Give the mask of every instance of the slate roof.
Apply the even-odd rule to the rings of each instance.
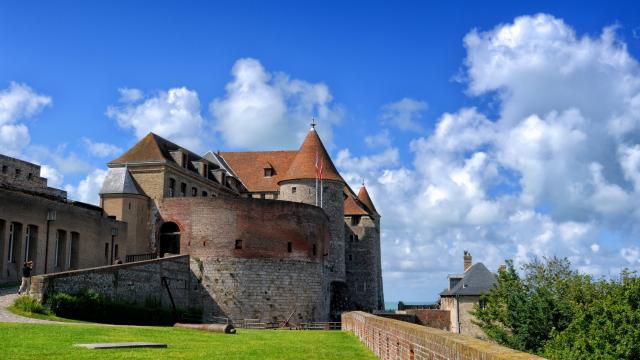
[[[131,175],[126,167],[120,167],[116,168],[109,168],[101,189],[99,194],[142,194],[142,192]]]
[[[446,290],[440,293],[441,296],[454,296],[458,295],[463,296],[476,296],[488,292],[496,283],[495,275],[488,270],[482,263],[476,263],[469,268],[463,275],[463,278],[450,290]]]
[[[278,183],[286,173],[297,154],[297,151],[263,151],[261,152],[220,152],[219,155],[228,165],[231,171],[233,171],[250,192],[274,192],[278,190]],[[273,175],[270,177],[264,177],[264,167],[269,167],[273,169]]]

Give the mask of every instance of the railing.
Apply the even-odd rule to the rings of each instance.
[[[341,330],[341,322],[309,322],[297,324],[293,324],[285,325],[283,321],[278,322],[276,321],[261,321],[261,319],[246,319],[232,320],[226,317],[211,317],[211,323],[222,324],[232,324],[235,328],[256,329],[274,329],[283,328],[299,330]]]
[[[157,257],[157,253],[146,253],[144,254],[143,254],[126,255],[125,260],[126,263],[132,262],[149,260],[156,259]]]

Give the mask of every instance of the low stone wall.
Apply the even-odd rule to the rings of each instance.
[[[92,290],[109,298],[116,301],[125,301],[143,304],[148,300],[159,301],[163,307],[171,308],[171,302],[167,290],[161,280],[165,277],[176,307],[186,309],[194,307],[190,293],[195,286],[197,281],[190,271],[189,255],[178,255],[151,260],[71,271],[34,276],[32,280],[31,295],[41,301],[49,294],[55,292],[78,293],[84,290]]]
[[[342,313],[342,330],[351,331],[369,348],[381,359],[408,359],[412,360],[427,359],[486,360],[509,359],[533,360],[542,358],[529,354],[520,352],[485,341],[424,326],[381,317],[361,312]]]

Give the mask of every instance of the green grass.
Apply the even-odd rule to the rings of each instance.
[[[196,330],[161,327],[129,327],[121,326],[34,324],[18,324],[0,323],[0,357],[10,359],[79,359],[83,358],[100,359],[197,359],[201,358],[216,359],[376,359],[375,355],[361,344],[357,338],[350,333],[338,331],[241,330],[234,335],[204,332]],[[92,350],[72,347],[75,343],[119,342],[138,341],[167,343],[168,349],[130,349]]]

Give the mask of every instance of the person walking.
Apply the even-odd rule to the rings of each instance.
[[[18,292],[19,295],[25,292],[29,295],[31,283],[31,273],[33,266],[33,262],[30,260],[24,262],[22,270],[22,280],[21,285]]]

